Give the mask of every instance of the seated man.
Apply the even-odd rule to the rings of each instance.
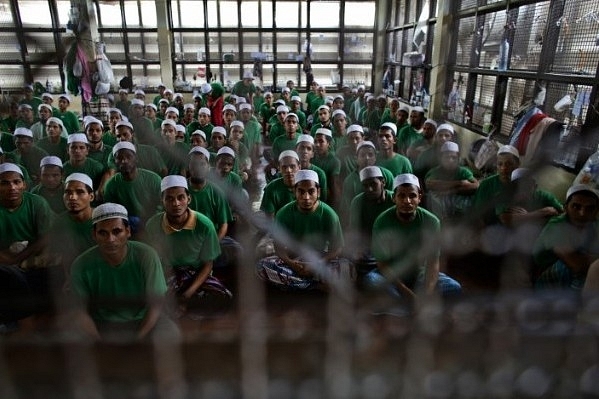
[[[76,258],[71,268],[71,285],[76,298],[81,301],[81,306],[77,309],[75,320],[82,332],[93,339],[109,339],[113,336],[122,336],[127,333],[133,338],[142,339],[155,334],[172,334],[168,338],[177,336],[179,330],[162,312],[167,287],[160,259],[155,250],[146,244],[129,240],[131,233],[129,226],[127,210],[119,204],[106,203],[95,208],[92,214],[93,236],[97,244]]]
[[[167,282],[170,291],[175,295],[179,305],[178,311],[180,316],[192,310],[202,313],[221,309],[230,305],[232,296],[231,292],[216,278],[212,276],[213,261],[220,255],[219,240],[212,222],[204,215],[188,208],[191,198],[189,194],[187,181],[184,176],[171,175],[162,179],[161,185],[162,197],[162,204],[165,211],[157,214],[148,221],[146,232],[147,242],[157,250],[169,277]]]
[[[415,298],[415,291],[423,285],[425,294],[430,295],[436,292],[444,296],[461,292],[461,287],[459,283],[439,271],[440,265],[439,243],[440,223],[438,218],[428,211],[418,206],[423,198],[418,178],[412,174],[402,174],[394,178],[393,187],[393,197],[395,206],[380,214],[374,223],[372,235],[372,250],[377,262],[377,269],[366,276],[365,283],[367,287],[378,288],[387,284],[391,286],[393,295],[411,301]]]
[[[39,195],[45,199],[51,207],[52,211],[58,214],[66,210],[62,197],[64,186],[62,179],[63,164],[59,157],[53,156],[45,156],[40,163],[40,183],[31,189],[31,193]]]
[[[579,184],[568,188],[565,206],[565,214],[553,217],[546,225],[534,245],[533,254],[539,276],[535,284],[537,288],[567,288],[579,290],[583,287],[589,266],[599,258],[599,223],[596,218],[599,211],[599,193],[588,186]]]
[[[316,172],[309,170],[300,170],[295,175],[294,191],[296,200],[286,205],[278,211],[275,217],[275,225],[283,229],[288,235],[289,240],[281,240],[281,234],[275,233],[275,247],[276,255],[267,257],[260,260],[257,265],[258,276],[263,280],[282,288],[305,290],[324,288],[329,280],[336,278],[343,279],[349,279],[353,275],[350,264],[339,258],[344,242],[341,226],[337,215],[332,208],[320,200],[320,186]],[[319,263],[325,264],[327,268],[319,268]]]

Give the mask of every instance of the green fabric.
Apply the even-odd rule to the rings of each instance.
[[[482,180],[474,196],[473,202],[473,206],[476,216],[481,219],[485,225],[498,223],[499,221],[495,213],[495,208],[499,200],[505,196],[509,187],[501,182],[497,173]]]
[[[342,192],[342,196],[341,209],[349,209],[351,202],[355,196],[362,192],[362,186],[359,175],[359,171],[357,170],[347,176],[343,183]],[[392,190],[393,182],[393,176],[391,172],[387,169],[383,167],[379,167],[385,179],[385,189]]]
[[[5,153],[7,160],[11,160],[12,162],[20,164],[26,168],[29,174],[29,175],[39,177],[40,171],[40,163],[41,159],[48,155],[47,152],[38,147],[33,144],[27,154],[19,154],[17,149],[9,153]]]
[[[75,133],[82,131],[81,130],[80,124],[77,116],[74,112],[70,111],[61,112],[58,110],[54,116],[62,120],[64,126],[69,135]]]
[[[552,207],[559,211],[563,211],[563,207],[559,200],[551,193],[546,191],[536,189],[531,196],[526,202],[515,203],[509,199],[504,200],[500,200],[496,208],[496,214],[498,216],[507,211],[508,208],[514,206],[518,206],[523,208],[529,212],[541,209],[545,207]]]
[[[66,267],[70,267],[74,259],[90,248],[96,245],[92,235],[92,223],[91,218],[85,221],[81,222],[74,220],[68,211],[64,211],[57,216],[49,235],[51,238],[50,251],[62,257],[62,262]],[[68,243],[68,245],[51,245],[55,243]]]
[[[94,184],[94,189],[98,188],[101,182],[104,173],[106,169],[101,163],[91,158],[87,157],[83,165],[79,166],[72,166],[69,160],[63,164],[63,175],[66,177],[73,173],[83,173],[89,176],[92,180]]]
[[[320,191],[321,192],[320,197],[321,200],[326,202],[328,198],[328,181],[326,175],[326,174],[322,169],[317,166],[313,164],[312,163],[308,169],[315,171],[317,174],[319,179]]]
[[[160,135],[155,132],[152,121],[148,117],[142,117],[134,119],[131,118],[129,121],[132,125],[134,127],[135,137],[138,143],[142,144],[153,145],[160,142],[161,139]]]
[[[22,204],[16,210],[10,211],[0,205],[0,250],[6,250],[13,242],[22,241],[28,241],[32,243],[40,238],[47,233],[50,228],[53,221],[53,213],[49,205],[42,197],[28,192],[24,192]]]
[[[266,185],[262,199],[260,209],[266,213],[271,214],[275,214],[285,205],[295,200],[295,196],[292,188],[287,187],[284,183],[282,178],[277,178]]]
[[[463,166],[459,166],[455,171],[448,172],[439,165],[428,172],[425,177],[426,181],[430,180],[453,181],[461,181],[466,180],[472,182],[475,180],[472,171],[468,168]]]
[[[206,125],[202,126],[199,122],[195,121],[191,123],[186,127],[186,136],[190,138],[192,133],[197,130],[200,130],[205,133],[206,137],[206,142],[210,144],[212,130],[214,127],[210,122]]]
[[[418,157],[414,163],[414,173],[418,178],[424,179],[426,175],[430,170],[439,165],[439,150],[437,146],[432,146],[421,153]]]
[[[68,146],[67,139],[63,137],[59,137],[59,142],[55,144],[51,142],[49,137],[44,137],[35,144],[40,148],[48,153],[48,155],[57,156],[64,162],[68,160]]]
[[[232,213],[223,191],[212,183],[207,181],[206,184],[202,189],[195,189],[190,186],[189,189],[191,200],[189,208],[202,214],[212,221],[214,228],[218,231],[221,225],[229,223],[233,221]]]
[[[10,133],[3,131],[4,132],[0,132],[0,146],[2,149],[4,153],[12,152],[12,151],[16,150],[16,147],[14,141],[14,136]]]
[[[163,230],[162,225],[162,219],[165,214],[163,212],[155,215],[147,222],[146,231],[149,242],[157,251],[165,268],[187,267],[200,268],[205,262],[212,261],[220,255],[220,247],[218,238],[212,222],[205,216],[198,212],[194,212],[196,218],[196,225],[193,230],[183,229],[167,235]]]
[[[103,143],[103,146],[101,150],[96,151],[90,150],[88,153],[88,158],[89,158],[101,163],[104,167],[106,170],[108,167],[108,161],[110,157],[112,154],[112,146]]]
[[[38,195],[45,199],[52,210],[56,214],[60,214],[66,210],[63,199],[64,185],[61,185],[56,191],[52,192],[40,184],[39,184],[32,188],[30,192],[34,194]]]
[[[276,122],[271,124],[268,136],[270,143],[274,143],[274,141],[277,137],[285,135],[285,128],[277,119]]]
[[[287,135],[287,134],[277,137],[272,144],[272,148],[273,158],[278,161],[279,156],[283,151],[288,150],[295,150],[297,139],[300,133],[296,132],[291,140]]]
[[[422,137],[421,133],[412,127],[413,126],[409,124],[398,130],[397,138],[397,146],[400,152],[405,153],[410,146],[417,141]]]
[[[251,119],[245,123],[244,130],[244,136],[242,141],[247,147],[250,153],[253,154],[255,150],[253,149],[257,146],[259,146],[262,140],[262,126],[255,119]]]
[[[405,173],[411,173],[413,172],[411,163],[406,156],[395,153],[391,158],[384,158],[379,154],[377,157],[376,165],[380,167],[384,167],[390,171],[394,177]]]
[[[332,208],[322,201],[320,201],[316,209],[310,213],[301,212],[298,208],[297,202],[293,201],[282,208],[278,211],[275,217],[276,222],[281,226],[296,240],[318,252],[333,251],[344,247],[344,240],[340,222],[338,216]]]
[[[271,118],[272,117],[276,115],[276,108],[272,105],[266,104],[268,103],[264,103],[260,106],[259,110],[259,114],[264,122],[268,122]]]
[[[121,204],[128,210],[129,216],[138,216],[143,220],[147,220],[157,212],[161,202],[161,187],[160,189],[161,178],[153,172],[139,168],[137,170],[137,177],[131,181],[126,181],[120,173],[115,174],[106,183],[104,191],[104,198],[105,202],[115,202]]]
[[[369,200],[366,199],[363,192],[355,196],[351,202],[349,224],[352,230],[359,231],[363,237],[368,239],[368,245],[369,245],[372,233],[372,229],[375,221],[380,214],[392,207],[394,207],[393,196],[393,192],[390,190],[386,190],[384,201],[380,202]]]
[[[163,269],[158,255],[154,249],[147,245],[139,242],[129,241],[127,245],[127,255],[121,264],[115,267],[104,261],[97,246],[86,251],[75,260],[72,266],[72,287],[75,294],[82,299],[92,301],[103,300],[131,300],[131,303],[113,305],[109,302],[95,307],[91,315],[94,320],[99,321],[119,322],[138,321],[142,320],[147,312],[147,305],[134,303],[152,296],[165,296],[167,289]]]
[[[136,149],[137,167],[144,169],[149,170],[159,175],[162,175],[163,171],[167,169],[167,166],[164,160],[158,151],[158,149],[150,145],[136,144]],[[107,163],[109,168],[116,171],[118,169],[114,161],[114,157],[111,151],[108,157]]]
[[[180,175],[187,167],[187,159],[190,148],[188,144],[181,142],[175,142],[171,146],[163,142],[158,148],[163,160],[166,165],[169,175]]]
[[[256,88],[254,84],[252,83],[251,82],[249,86],[244,85],[244,84],[243,80],[239,80],[241,81],[236,82],[231,91],[232,94],[243,97],[249,100],[250,95],[255,94],[256,92]]]

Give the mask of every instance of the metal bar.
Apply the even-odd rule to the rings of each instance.
[[[63,61],[65,50],[62,45],[61,37],[59,27],[60,29],[60,24],[56,2],[56,0],[51,0],[53,1],[49,1],[50,10],[50,14],[52,22],[53,32],[53,36],[56,52],[56,61],[59,71],[61,82],[61,92],[64,92],[65,85],[64,76]]]
[[[145,30],[140,32],[141,44],[142,58],[146,60],[145,39],[144,34]],[[140,23],[140,27],[144,26],[143,25],[143,22],[141,6],[141,1],[137,0],[138,14],[138,18]],[[147,67],[145,64],[143,67],[144,76],[147,76]]]
[[[124,7],[124,0],[120,0],[119,2],[121,10],[121,20],[122,26],[123,42],[125,53],[125,58],[127,62],[127,74],[129,77],[133,77],[131,66],[130,51],[129,46],[127,29],[126,18]]]
[[[33,84],[33,77],[30,64],[28,58],[28,52],[25,38],[24,34],[23,27],[18,4],[17,0],[10,0],[12,16],[14,24],[15,24],[14,31],[17,34],[17,38],[19,46],[19,50],[21,57],[21,62],[23,66],[23,76],[25,84]]]

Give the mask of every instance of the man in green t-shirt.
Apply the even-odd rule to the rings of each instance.
[[[113,203],[104,203],[92,211],[93,237],[97,244],[74,260],[71,270],[71,285],[75,298],[81,302],[81,306],[77,309],[74,320],[78,328],[86,335],[94,339],[111,339],[113,333],[122,339],[124,334],[128,334],[133,339],[144,339],[151,335],[166,339],[178,338],[178,330],[174,323],[161,313],[167,288],[163,270],[159,257],[155,250],[146,244],[128,240],[131,236],[127,210],[121,205]]]

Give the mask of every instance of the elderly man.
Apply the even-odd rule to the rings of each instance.
[[[127,210],[121,205],[113,203],[104,203],[92,211],[93,237],[97,244],[75,259],[71,268],[71,285],[76,298],[82,303],[76,314],[75,320],[81,330],[92,339],[110,339],[113,334],[127,334],[138,339],[144,339],[151,334],[170,333],[176,337],[177,328],[172,321],[162,315],[162,308],[167,289],[165,278],[159,256],[154,249],[145,244],[128,240],[131,236]],[[88,312],[85,305],[93,305]]]

